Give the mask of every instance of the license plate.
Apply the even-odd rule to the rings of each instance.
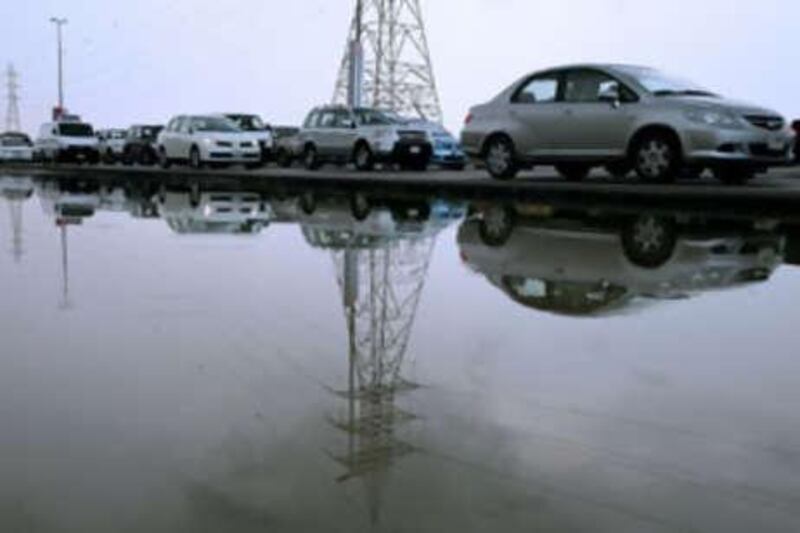
[[[417,154],[421,153],[421,147],[419,146],[411,146],[410,149],[410,153],[413,154]]]
[[[768,149],[777,151],[784,150],[786,146],[783,138],[779,137],[769,139],[768,144]]]

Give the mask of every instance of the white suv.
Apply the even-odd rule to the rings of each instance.
[[[99,163],[99,156],[98,141],[90,124],[79,122],[64,121],[47,123],[41,126],[38,138],[35,143],[36,154],[44,161],[63,162],[67,161],[88,162],[94,164]]]
[[[123,129],[109,129],[105,130],[97,130],[97,136],[99,144],[98,149],[104,162],[112,164],[122,159],[122,157],[126,141],[127,131]]]
[[[158,135],[157,142],[159,159],[162,167],[167,169],[173,163],[187,163],[193,168],[199,169],[206,165],[222,167],[234,164],[243,164],[249,168],[255,168],[261,165],[261,148],[251,135],[241,130],[238,126],[228,119],[214,116],[179,116],[172,119],[164,130]]]

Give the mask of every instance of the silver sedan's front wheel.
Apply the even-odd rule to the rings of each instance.
[[[635,154],[635,165],[637,173],[642,179],[655,182],[665,182],[674,179],[678,167],[679,157],[679,152],[674,141],[664,134],[652,134],[644,137],[638,145]]]
[[[496,136],[490,140],[486,148],[485,162],[487,169],[493,178],[506,180],[515,177],[519,170],[512,141],[504,136]]]

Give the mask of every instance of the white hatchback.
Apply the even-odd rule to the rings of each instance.
[[[193,168],[199,169],[205,166],[221,167],[237,164],[243,164],[249,168],[255,168],[261,165],[261,148],[251,135],[241,130],[236,124],[225,118],[210,116],[179,116],[172,119],[167,126],[158,136],[157,143],[160,162],[163,168],[167,168],[174,163],[187,163]]]

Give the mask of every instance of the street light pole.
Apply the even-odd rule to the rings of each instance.
[[[68,20],[65,18],[51,17],[50,22],[56,25],[57,33],[58,61],[58,106],[60,111],[63,112],[64,106],[63,73],[63,53],[62,30],[63,25],[67,24]]]

